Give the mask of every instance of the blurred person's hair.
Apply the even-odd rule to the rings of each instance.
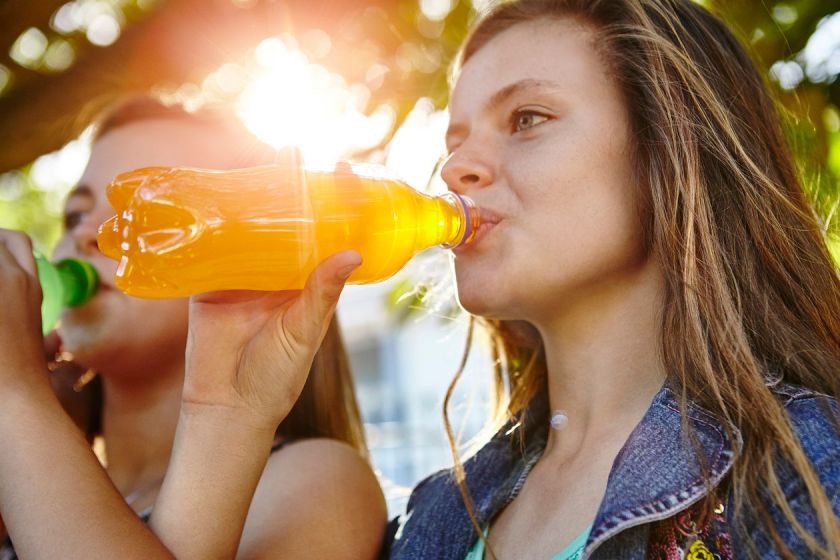
[[[290,412],[278,427],[276,433],[279,438],[296,439],[320,437],[335,439],[349,444],[365,457],[369,458],[362,421],[357,404],[349,362],[338,325],[337,318],[333,317],[320,347],[316,354],[303,390]],[[95,110],[88,109],[88,114],[93,114],[86,126],[92,125],[92,143],[114,130],[133,123],[156,120],[180,122],[196,126],[196,133],[201,135],[203,145],[216,144],[221,159],[213,164],[215,169],[228,169],[269,164],[273,162],[276,151],[253,136],[234,115],[223,108],[206,107],[196,111],[187,111],[181,104],[169,105],[150,95],[134,94],[100,103]],[[85,400],[97,409],[85,415],[80,414],[75,417],[85,419],[82,428],[90,440],[100,431],[101,385],[95,382],[81,390]]]
[[[74,128],[79,130],[91,128],[90,140],[94,142],[111,131],[139,121],[174,121],[205,129],[206,134],[199,137],[202,142],[208,144],[219,158],[214,164],[213,169],[228,169],[268,164],[274,161],[277,151],[253,135],[227,105],[203,105],[194,110],[188,110],[182,103],[166,103],[161,99],[150,94],[137,93],[121,95],[115,98],[107,96],[89,102],[80,114]]]
[[[778,382],[792,383],[835,398],[840,397],[840,278],[826,245],[821,224],[807,200],[768,88],[743,47],[720,19],[690,0],[522,0],[498,3],[477,22],[463,46],[452,76],[493,38],[518,23],[555,19],[575,21],[593,34],[592,43],[624,97],[630,120],[635,177],[643,203],[639,209],[648,249],[659,262],[665,278],[659,349],[671,384],[681,403],[683,429],[694,446],[700,445],[685,413],[689,400],[697,403],[718,417],[734,446],[735,458],[728,485],[734,498],[735,514],[746,505],[758,514],[783,558],[794,558],[768,512],[770,507],[782,512],[798,536],[821,558],[840,558],[840,531],[830,501],[799,442],[787,413],[772,389]],[[496,411],[493,428],[522,415],[531,399],[548,388],[544,349],[538,331],[528,323],[473,319],[463,362],[446,395],[444,417],[461,493],[478,534],[482,535],[464,478],[464,471],[449,419],[448,404],[469,352],[473,321],[489,329],[495,361]],[[795,518],[786,502],[778,473],[789,464],[801,480],[816,514],[821,534],[810,535]],[[705,524],[725,489],[711,489],[707,464],[701,465],[709,492],[700,505],[700,521]],[[840,430],[840,421],[824,401],[822,405]]]

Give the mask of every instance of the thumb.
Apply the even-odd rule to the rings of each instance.
[[[316,267],[310,275],[297,302],[290,311],[291,315],[302,314],[306,316],[292,317],[292,323],[311,326],[314,332],[306,333],[310,336],[320,338],[327,326],[347,280],[354,270],[362,264],[362,256],[357,251],[343,251],[327,258]]]

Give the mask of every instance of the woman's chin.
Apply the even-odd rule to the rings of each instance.
[[[492,304],[487,296],[487,293],[479,293],[459,288],[458,295],[458,300],[461,307],[471,314],[488,318],[492,318],[496,315]]]

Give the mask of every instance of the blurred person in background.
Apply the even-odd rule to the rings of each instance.
[[[109,492],[123,500],[119,507],[148,523],[169,464],[181,408],[189,316],[188,299],[153,300],[130,297],[113,288],[116,263],[99,252],[96,241],[98,225],[114,214],[105,196],[105,186],[121,171],[156,165],[224,169],[270,163],[278,154],[249,135],[231,116],[206,110],[194,114],[143,95],[121,100],[96,117],[90,161],[78,186],[69,194],[64,211],[64,233],[55,251],[55,258],[76,257],[89,261],[99,272],[101,287],[94,298],[82,306],[65,310],[58,332],[62,351],[71,354],[73,362],[98,373],[98,381],[75,400],[65,382],[69,364],[62,364],[57,393],[88,438],[100,436]],[[253,457],[241,458],[244,448],[225,444],[224,430],[218,430],[220,450],[204,458],[209,469],[224,469],[224,453],[264,467],[255,490],[241,504],[248,519],[236,535],[237,557],[356,558],[372,557],[378,548],[385,520],[384,501],[370,466],[349,366],[335,319],[329,321],[303,387],[287,414],[283,414],[263,447]],[[93,536],[77,528],[102,522],[95,513],[79,510],[90,498],[78,483],[86,472],[63,452],[63,446],[84,441],[77,432],[55,440],[47,454],[29,453],[25,438],[39,438],[30,425],[42,421],[70,429],[53,401],[42,411],[33,407],[3,421],[4,430],[17,433],[4,439],[6,463],[0,468],[1,510],[10,537],[0,550],[0,559],[23,558],[114,556],[112,545],[117,542],[121,557],[148,557],[149,545],[117,541],[123,529],[103,523],[105,537]],[[31,318],[14,320],[6,308],[2,326],[3,353],[38,345]],[[15,377],[47,375],[35,363],[17,368],[6,362],[3,394],[13,398]],[[6,282],[0,287],[5,304],[33,302],[33,287],[25,294]],[[228,531],[224,514],[207,510],[204,530],[211,534]],[[2,243],[7,260],[10,248],[31,252],[23,235],[3,232]],[[178,497],[183,515],[201,520],[188,496]],[[69,479],[57,474],[56,465],[67,463]],[[230,421],[254,422],[245,414]],[[283,367],[267,362],[260,367]],[[17,407],[2,406],[8,414]],[[237,415],[234,407],[224,412]]]

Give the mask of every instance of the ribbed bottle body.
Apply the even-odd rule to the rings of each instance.
[[[350,284],[381,281],[399,271],[415,253],[435,245],[456,246],[465,240],[477,219],[470,202],[453,195],[434,198],[375,172],[376,168],[345,168],[334,171],[307,171],[291,166],[267,166],[225,172],[186,169],[140,170],[119,176],[108,188],[108,197],[118,214],[100,227],[99,244],[105,254],[119,261],[115,284],[126,293],[143,297],[179,297],[203,292],[227,289],[281,290],[302,288],[314,266],[330,255],[349,248],[360,252],[364,262],[349,279]]]

